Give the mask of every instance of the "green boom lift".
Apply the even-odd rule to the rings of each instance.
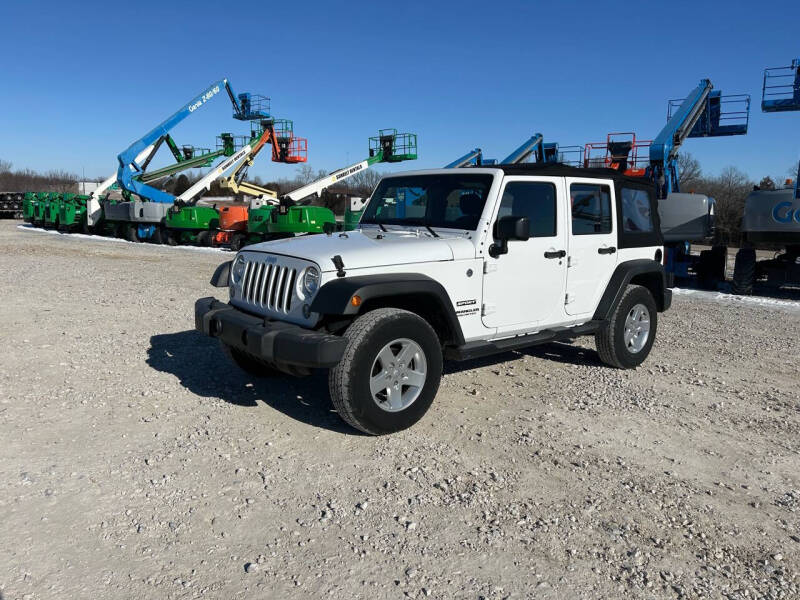
[[[331,209],[321,206],[314,206],[312,202],[319,201],[329,187],[346,179],[379,163],[396,163],[417,158],[417,135],[412,133],[398,133],[396,129],[382,129],[377,136],[369,138],[369,154],[366,159],[337,171],[284,195],[277,205],[263,199],[257,199],[252,202],[248,217],[247,243],[253,243],[301,234],[325,232],[326,223],[336,226],[335,215]],[[349,204],[345,212],[345,227],[354,230],[360,218],[360,213],[352,215]]]

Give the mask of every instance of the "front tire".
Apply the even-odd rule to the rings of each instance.
[[[643,362],[649,354],[655,339],[657,327],[657,308],[651,292],[645,287],[638,285],[628,285],[621,299],[607,323],[595,334],[596,347],[601,360],[607,365],[623,369],[635,368]]]
[[[442,374],[442,349],[438,336],[429,323],[414,313],[396,308],[380,308],[367,313],[357,318],[344,333],[348,343],[341,361],[329,373],[329,390],[333,404],[342,419],[355,428],[368,434],[379,435],[403,430],[415,424],[428,410],[438,390]]]

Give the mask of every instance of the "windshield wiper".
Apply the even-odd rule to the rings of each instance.
[[[431,233],[433,237],[437,238],[440,237],[429,225],[425,224],[424,223],[424,227]]]

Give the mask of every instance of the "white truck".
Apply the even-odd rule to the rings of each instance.
[[[196,329],[220,340],[223,350],[244,370],[256,376],[281,372],[301,376],[316,368],[329,368],[329,388],[334,407],[348,424],[371,435],[394,432],[411,426],[427,412],[439,387],[444,359],[463,360],[594,334],[600,359],[617,368],[635,368],[647,358],[655,339],[658,313],[669,308],[671,299],[662,263],[663,249],[654,187],[640,178],[628,178],[611,169],[579,169],[557,164],[524,164],[482,168],[424,170],[384,176],[369,199],[358,230],[297,237],[248,246],[216,269],[211,284],[229,289],[228,303],[210,297],[197,300],[195,308]]]

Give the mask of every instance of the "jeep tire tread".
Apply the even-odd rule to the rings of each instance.
[[[636,368],[647,358],[654,342],[657,330],[657,308],[651,292],[645,287],[638,285],[628,285],[607,323],[595,334],[596,348],[602,362],[613,367],[624,369]],[[630,311],[638,304],[644,305],[649,313],[649,319],[650,327],[647,341],[642,349],[635,353],[630,351],[625,344],[624,337],[626,319]]]
[[[438,390],[441,379],[443,361],[441,344],[436,333],[428,322],[414,313],[396,308],[381,308],[366,313],[353,321],[343,335],[349,341],[339,363],[329,371],[329,391],[334,406],[342,419],[354,428],[371,435],[381,435],[406,429],[419,421],[429,408]],[[401,338],[414,341],[425,354],[426,378],[418,397],[407,407],[397,412],[389,412],[380,408],[372,396],[369,386],[372,368],[381,349],[393,341]]]

